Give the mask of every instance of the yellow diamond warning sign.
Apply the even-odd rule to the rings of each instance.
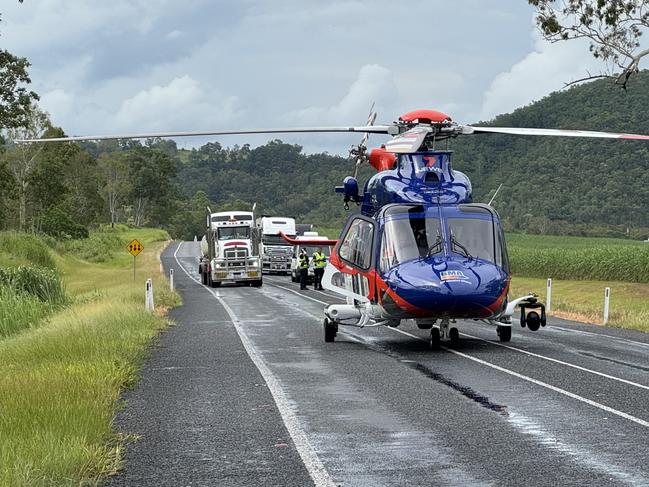
[[[144,250],[144,246],[136,239],[133,239],[127,246],[127,250],[135,257]]]

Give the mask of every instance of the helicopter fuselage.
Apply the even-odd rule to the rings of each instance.
[[[451,153],[447,151],[400,154],[393,168],[379,172],[367,181],[363,194],[356,197],[361,203],[361,213],[350,216],[330,260],[330,266],[323,282],[325,286],[358,302],[365,302],[376,319],[434,318],[439,319],[469,318],[486,319],[498,316],[506,307],[510,278],[506,247],[499,217],[494,209],[486,205],[471,203],[471,184],[467,176],[451,169]]]

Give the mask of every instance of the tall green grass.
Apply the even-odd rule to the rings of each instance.
[[[33,328],[40,325],[47,315],[51,313],[54,307],[51,303],[41,300],[34,296],[30,296],[16,291],[8,286],[0,286],[0,339],[29,328]]]
[[[119,438],[111,431],[114,412],[121,388],[134,384],[147,344],[164,325],[164,320],[143,311],[141,305],[130,302],[102,303],[89,304],[80,309],[70,310],[54,318],[48,326],[0,342],[0,458],[0,486],[36,485],[74,485],[94,483],[102,476],[115,470],[120,464]]]
[[[51,305],[25,290],[34,290],[29,279],[21,273],[32,272],[14,269],[6,280],[14,286],[2,285],[0,291],[7,295],[5,303],[12,303],[9,313],[15,320],[17,307],[25,313],[21,323],[36,323],[22,327],[23,333],[8,330],[8,336],[0,337],[0,486],[63,485],[95,485],[105,476],[116,471],[121,464],[124,436],[113,431],[112,423],[122,389],[133,385],[137,379],[137,373],[151,341],[169,323],[159,314],[144,313],[143,285],[146,278],[153,277],[157,313],[178,303],[178,295],[169,291],[168,284],[160,274],[155,256],[163,245],[156,241],[168,238],[162,231],[145,229],[130,229],[116,232],[123,239],[138,238],[147,248],[138,258],[137,281],[133,282],[130,255],[115,254],[112,259],[100,265],[77,259],[76,254],[66,253],[54,257],[58,268],[66,280],[67,306],[49,315],[47,320],[39,319],[39,305]]]
[[[12,267],[22,265],[28,265],[36,267],[45,267],[51,269],[56,267],[54,259],[50,250],[43,240],[34,235],[11,232],[0,232],[0,267]]]
[[[43,301],[47,301],[54,305],[63,304],[66,300],[65,290],[61,278],[57,272],[53,270],[45,268],[39,268],[24,266],[20,266],[15,268],[0,269],[0,286],[10,287],[15,291],[33,296]]]

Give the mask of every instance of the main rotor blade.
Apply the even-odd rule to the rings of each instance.
[[[464,133],[476,132],[509,134],[514,135],[552,136],[571,137],[600,138],[622,139],[641,140],[649,140],[649,135],[644,135],[604,132],[575,130],[553,129],[527,128],[493,127],[487,127],[465,126],[464,129],[470,129]]]
[[[427,135],[432,130],[431,127],[425,126],[417,126],[397,136],[385,143],[385,150],[392,153],[407,153],[416,152],[421,146]]]
[[[155,133],[104,135],[76,136],[67,137],[17,140],[16,142],[23,142],[27,143],[38,142],[61,142],[80,141],[103,140],[134,139],[163,138],[183,137],[206,136],[259,134],[292,133],[313,133],[350,132],[373,133],[380,133],[387,134],[389,129],[394,126],[381,125],[379,126],[343,127],[313,127],[291,128],[267,129],[251,129],[220,131],[169,132]]]

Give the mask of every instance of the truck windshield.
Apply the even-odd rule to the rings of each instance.
[[[439,218],[420,214],[406,215],[391,219],[385,222],[383,230],[380,267],[382,271],[386,271],[398,264],[411,260],[422,258],[442,253],[444,249],[442,233]]]
[[[221,240],[248,239],[250,239],[250,227],[246,226],[233,226],[231,227],[220,227],[218,230],[218,239]]]
[[[287,242],[279,235],[262,235],[262,243],[265,245],[277,245],[290,246],[291,244]],[[291,238],[295,238],[295,235],[287,235]]]

